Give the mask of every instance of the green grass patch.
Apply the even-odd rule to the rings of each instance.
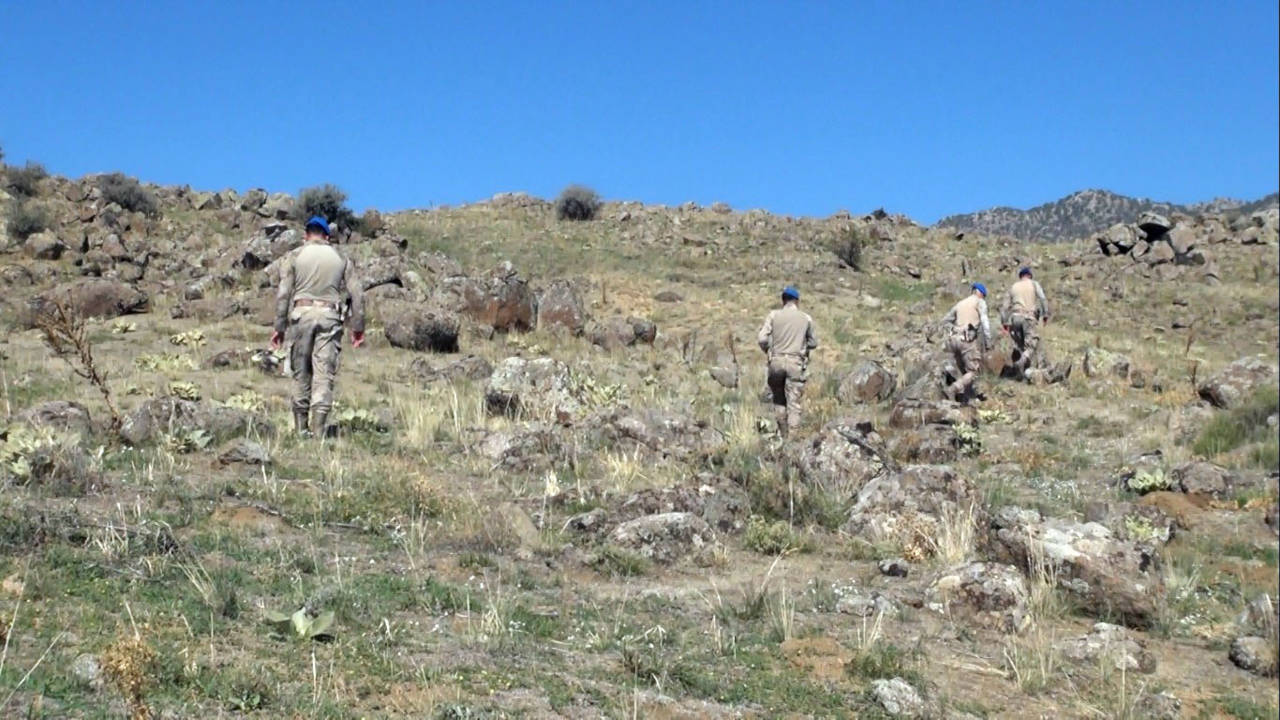
[[[1267,418],[1280,411],[1280,391],[1275,386],[1258,388],[1243,405],[1216,414],[1203,429],[1193,444],[1192,451],[1203,457],[1212,458],[1250,443],[1263,443],[1264,447],[1251,455],[1251,461],[1263,467],[1275,467],[1278,452],[1276,446],[1276,430],[1267,424]]]

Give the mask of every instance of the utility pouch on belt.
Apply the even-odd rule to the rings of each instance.
[[[965,342],[972,342],[977,339],[978,333],[978,328],[974,325],[968,325],[964,330],[963,335]]]

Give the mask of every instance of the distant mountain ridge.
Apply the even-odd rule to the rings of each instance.
[[[1091,189],[1076,192],[1058,200],[1025,210],[1009,207],[997,207],[972,213],[947,216],[938,221],[936,226],[989,234],[1013,236],[1021,239],[1055,242],[1067,241],[1100,231],[1117,223],[1132,222],[1144,211],[1167,213],[1179,212],[1191,214],[1251,212],[1277,206],[1280,201],[1280,194],[1275,193],[1251,202],[1222,198],[1189,205],[1182,205],[1126,196],[1105,190]]]

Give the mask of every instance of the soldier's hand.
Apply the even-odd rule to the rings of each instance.
[[[270,348],[273,350],[278,350],[281,346],[282,342],[282,338],[281,334],[277,331],[273,331],[270,340]]]
[[[362,346],[365,340],[365,335],[363,331],[352,331],[351,337],[352,337],[352,348],[358,348]]]

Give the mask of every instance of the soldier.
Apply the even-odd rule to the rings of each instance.
[[[982,283],[973,283],[971,295],[957,302],[943,320],[949,327],[948,348],[953,356],[957,378],[943,389],[949,399],[958,400],[967,398],[972,388],[986,349],[991,345],[990,327],[986,302],[987,290]]]
[[[1034,279],[1030,267],[1022,267],[1018,273],[1018,280],[1010,288],[1000,309],[1003,328],[1012,337],[1015,347],[1015,369],[1020,376],[1027,379],[1031,370],[1038,369],[1046,362],[1040,353],[1040,340],[1037,323],[1048,323],[1050,315],[1046,297],[1040,284]]]
[[[771,310],[758,334],[758,344],[768,357],[768,385],[771,390],[779,432],[784,439],[800,424],[801,398],[807,378],[807,365],[809,353],[818,346],[812,318],[799,309],[799,292],[794,286],[787,286],[781,293],[782,308]]]
[[[286,338],[289,345],[289,358],[294,384],[292,403],[296,431],[305,437],[315,433],[323,437],[332,403],[335,379],[339,363],[343,322],[350,311],[352,348],[359,348],[364,342],[364,314],[362,289],[355,276],[353,263],[329,244],[329,226],[325,218],[314,216],[306,224],[304,245],[289,255],[282,264],[271,347],[277,350]]]

